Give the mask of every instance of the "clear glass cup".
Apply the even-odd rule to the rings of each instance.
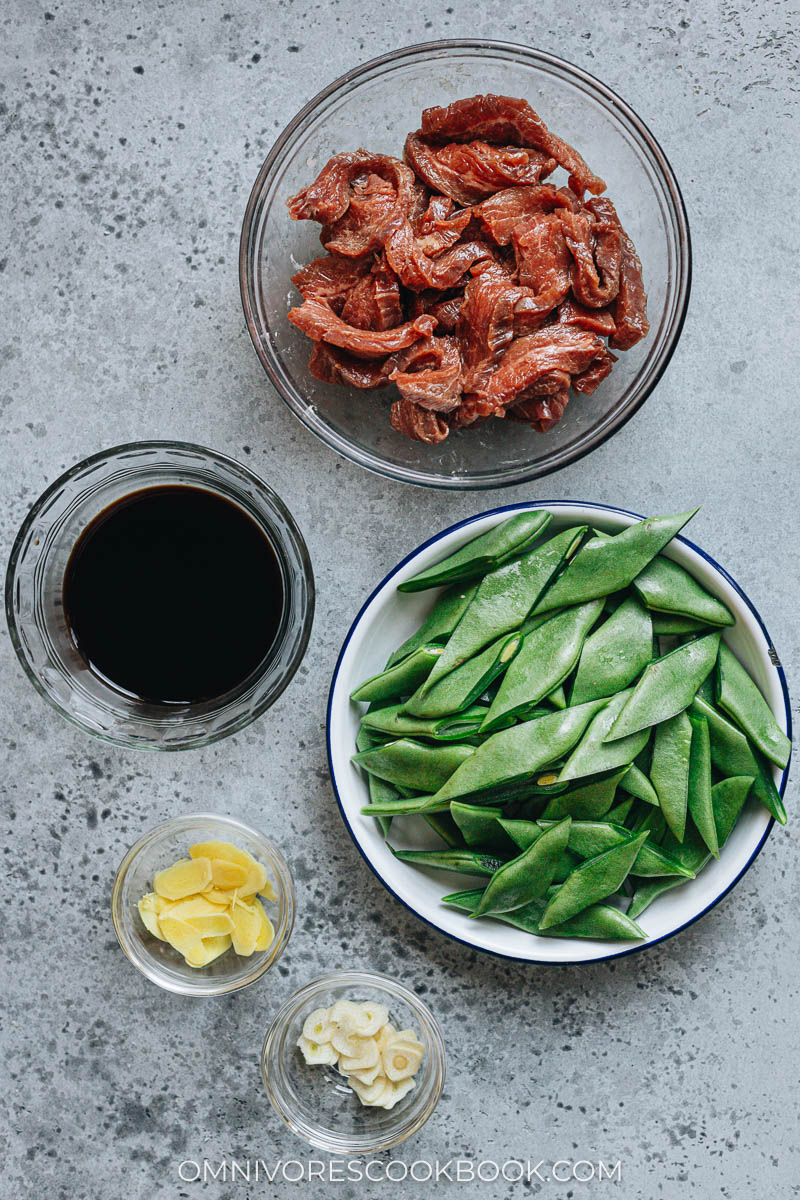
[[[86,459],[57,479],[33,505],[14,542],[6,578],[6,612],[12,643],[27,675],[42,696],[73,724],[101,739],[128,747],[156,750],[181,750],[208,744],[244,728],[275,702],[292,678],[304,654],[310,634],[314,609],[314,580],[305,542],[289,511],[270,487],[244,466],[227,457],[193,444],[154,441],[122,445]],[[285,604],[275,641],[263,661],[240,685],[217,697],[186,705],[164,705],[138,700],[118,690],[91,670],[76,646],[65,618],[62,593],[65,568],[74,545],[87,525],[105,508],[127,494],[147,487],[185,485],[205,488],[239,505],[264,531],[275,551],[282,576]]]
[[[302,108],[273,145],[255,182],[245,213],[240,245],[240,285],[246,321],[256,351],[276,392],[303,424],[341,455],[379,474],[410,483],[460,489],[491,488],[525,482],[561,468],[601,445],[637,411],[661,378],[681,334],[690,292],[691,262],[689,227],[678,183],[662,149],[646,125],[618,95],[587,72],[556,57],[528,47],[489,40],[465,39],[409,46],[360,65],[333,82]],[[631,350],[620,354],[611,374],[590,397],[573,396],[563,419],[543,436],[514,421],[495,420],[454,434],[435,446],[409,440],[389,427],[389,409],[393,388],[365,392],[319,382],[309,372],[310,341],[285,319],[289,308],[301,300],[289,281],[292,274],[322,252],[315,222],[290,220],[285,200],[310,182],[334,153],[359,147],[399,156],[407,133],[418,127],[422,109],[486,91],[527,98],[553,130],[576,147],[604,180],[641,257],[648,296],[649,335]],[[552,178],[567,182],[560,170]]]
[[[262,1078],[270,1101],[283,1122],[310,1145],[339,1155],[376,1154],[393,1147],[419,1131],[434,1111],[444,1087],[446,1068],[445,1048],[440,1028],[431,1011],[410,989],[380,974],[356,970],[327,974],[305,985],[294,993],[275,1016],[266,1035],[262,1053]],[[415,1080],[415,1087],[390,1110],[362,1106],[346,1079],[335,1067],[306,1064],[297,1045],[306,1018],[315,1008],[327,1008],[340,999],[384,1003],[388,1008],[395,1029],[414,1028],[426,1050]]]
[[[265,835],[233,818],[213,814],[201,813],[170,820],[152,829],[130,848],[118,869],[112,892],[111,909],[114,928],[121,947],[132,964],[147,978],[165,990],[186,995],[201,997],[223,995],[240,989],[258,980],[279,960],[290,938],[294,922],[295,900],[291,871],[281,852]],[[150,933],[142,922],[137,905],[142,896],[152,891],[154,874],[188,855],[189,846],[197,841],[227,841],[248,852],[265,866],[277,897],[274,902],[262,897],[262,903],[275,928],[275,939],[266,950],[242,958],[231,949],[205,967],[190,968],[177,951]]]

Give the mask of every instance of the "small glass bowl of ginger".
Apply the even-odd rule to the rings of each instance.
[[[111,899],[112,917],[117,938],[128,959],[147,978],[167,991],[193,996],[218,996],[246,987],[265,974],[281,957],[292,931],[294,916],[294,888],[290,869],[280,850],[262,833],[231,817],[201,813],[169,820],[149,831],[129,849],[117,872]],[[242,893],[242,915],[249,918],[252,912],[258,915],[254,935],[241,940],[241,924],[236,906],[237,883]],[[233,924],[225,916],[232,913],[240,938],[224,934],[221,927]],[[248,859],[262,865],[264,870],[248,869]],[[234,847],[238,853],[224,851],[224,846]]]

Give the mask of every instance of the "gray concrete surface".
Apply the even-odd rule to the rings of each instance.
[[[421,7],[362,0],[310,4],[223,0],[186,4],[9,0],[0,19],[2,130],[2,536],[7,549],[30,503],[59,472],[83,456],[116,441],[157,436],[198,440],[242,459],[266,477],[293,509],[310,547],[320,596],[311,646],[296,682],[272,711],[241,735],[199,753],[154,757],[108,748],[73,730],[37,698],[2,635],[3,842],[2,1195],[72,1200],[313,1195],[383,1196],[397,1184],[180,1183],[181,1160],[308,1158],[305,1146],[277,1122],[261,1089],[257,1057],[268,1018],[293,989],[325,968],[362,965],[401,975],[426,996],[445,1026],[451,1060],[446,1095],[426,1129],[394,1154],[401,1159],[622,1160],[622,1183],[535,1183],[527,1190],[546,1196],[705,1197],[790,1196],[800,1174],[797,1144],[797,827],[776,833],[734,894],[680,938],[614,965],[538,970],[484,958],[429,931],[395,903],[364,866],[341,824],[328,781],[323,742],[324,699],[336,655],[351,618],[374,581],[432,530],[487,506],[524,497],[590,498],[645,511],[673,511],[703,501],[692,535],[732,570],[757,603],[798,687],[796,333],[796,176],[791,147],[797,10],[776,0],[633,3],[483,3],[433,0]],[[668,374],[640,414],[605,447],[537,487],[475,495],[437,494],[382,481],[337,458],[298,424],[270,389],[243,328],[236,271],[239,225],[251,183],[273,138],[304,100],[347,67],[397,45],[459,33],[526,41],[580,63],[623,94],[661,139],[684,189],[695,241],[695,287],[686,329]],[[201,806],[230,811],[269,829],[291,859],[298,883],[297,931],[279,969],[259,985],[229,1000],[197,1003],[163,994],[137,975],[118,950],[108,914],[112,874],[126,847],[155,821]],[[510,1197],[522,1186],[440,1184],[462,1196]],[[433,1187],[405,1185],[413,1200]]]

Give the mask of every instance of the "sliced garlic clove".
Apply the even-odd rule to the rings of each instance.
[[[409,1078],[415,1074],[418,1069],[424,1054],[424,1047],[414,1036],[407,1041],[398,1034],[384,1047],[381,1053],[381,1060],[384,1071],[387,1077],[395,1083]]]
[[[387,1022],[377,1035],[376,1040],[379,1050],[381,1053],[392,1038],[396,1036],[396,1031],[389,1021]]]
[[[302,1036],[320,1044],[329,1042],[334,1031],[329,1019],[329,1011],[324,1008],[319,1008],[312,1011],[306,1019],[303,1025]]]
[[[297,1044],[301,1051],[307,1064],[312,1065],[336,1065],[338,1055],[329,1042],[323,1043],[318,1043],[302,1035],[298,1040]]]
[[[377,1046],[374,1039],[361,1037],[337,1024],[333,1024],[333,1031],[331,1035],[331,1041],[339,1053],[355,1059],[365,1052],[369,1053],[368,1044],[372,1045],[377,1054]],[[366,1066],[372,1065],[370,1061]]]
[[[360,1070],[343,1073],[347,1075],[348,1080],[354,1079],[364,1085],[368,1085],[374,1082],[382,1072],[382,1068],[379,1060],[373,1067],[366,1070]],[[340,1059],[339,1064],[340,1070],[343,1070]]]
[[[374,1038],[358,1039],[362,1047],[356,1055],[350,1055],[340,1052],[339,1066],[346,1075],[353,1071],[359,1071],[368,1070],[380,1062],[380,1055]],[[333,1042],[334,1047],[338,1049],[334,1038]]]
[[[381,1103],[381,1107],[388,1110],[392,1109],[407,1093],[414,1089],[415,1083],[412,1078],[407,1078],[400,1081],[391,1083],[392,1090],[390,1095]]]
[[[364,1085],[356,1079],[351,1080],[351,1085],[363,1106],[379,1106],[391,1095],[392,1083],[380,1074],[372,1084]]]
[[[363,1037],[375,1037],[387,1023],[389,1014],[387,1007],[382,1004],[363,1003],[355,1005],[357,1012],[352,1015],[352,1031]]]

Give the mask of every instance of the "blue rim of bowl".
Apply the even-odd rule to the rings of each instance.
[[[366,61],[339,76],[310,99],[289,122],[270,148],[253,185],[244,214],[239,246],[239,272],[240,296],[246,326],[257,357],[282,401],[311,433],[345,459],[379,476],[414,485],[446,490],[487,490],[527,483],[550,474],[580,460],[610,439],[638,412],[663,377],[680,340],[688,311],[692,287],[692,245],[687,210],[677,178],[669,160],[649,127],[620,96],[598,78],[570,61],[531,46],[492,39],[444,39],[405,46]],[[543,469],[534,468],[505,480],[490,477],[484,481],[464,483],[463,476],[437,479],[408,479],[380,465],[374,453],[369,455],[375,462],[363,463],[323,436],[285,396],[280,379],[266,356],[262,355],[248,294],[247,277],[248,249],[254,212],[266,178],[275,161],[302,122],[321,102],[346,83],[351,83],[364,73],[407,56],[459,47],[464,49],[511,50],[527,56],[532,55],[553,66],[566,69],[598,89],[631,123],[652,152],[664,177],[675,204],[679,228],[679,243],[684,250],[683,295],[659,369],[642,389],[635,402],[630,403],[604,431],[601,437],[570,453],[556,463]]]
[[[395,892],[375,867],[360,845],[343,806],[334,771],[331,741],[331,717],[334,693],[343,657],[364,613],[375,597],[411,559],[446,536],[486,517],[527,509],[532,507],[548,509],[578,506],[643,520],[642,516],[629,510],[587,501],[542,500],[535,502],[521,502],[490,509],[447,527],[418,546],[401,560],[369,594],[351,625],[338,656],[331,682],[326,713],[326,747],[331,783],[343,821],[360,855],[387,891],[419,920],[445,937],[479,952],[508,961],[555,967],[605,962],[645,951],[679,934],[701,919],[721,902],[746,874],[765,844],[775,823],[775,818],[771,816],[762,836],[745,865],[732,881],[700,912],[668,933],[625,950],[589,959],[572,959],[560,960],[528,958],[487,949],[447,931],[420,913]],[[784,670],[760,613],[735,579],[708,554],[688,538],[677,534],[673,540],[686,545],[708,563],[725,579],[741,598],[757,622],[766,640],[770,659],[778,674],[784,701],[787,737],[792,740],[792,725],[790,698]],[[778,793],[783,797],[787,785],[792,753],[781,777]]]

